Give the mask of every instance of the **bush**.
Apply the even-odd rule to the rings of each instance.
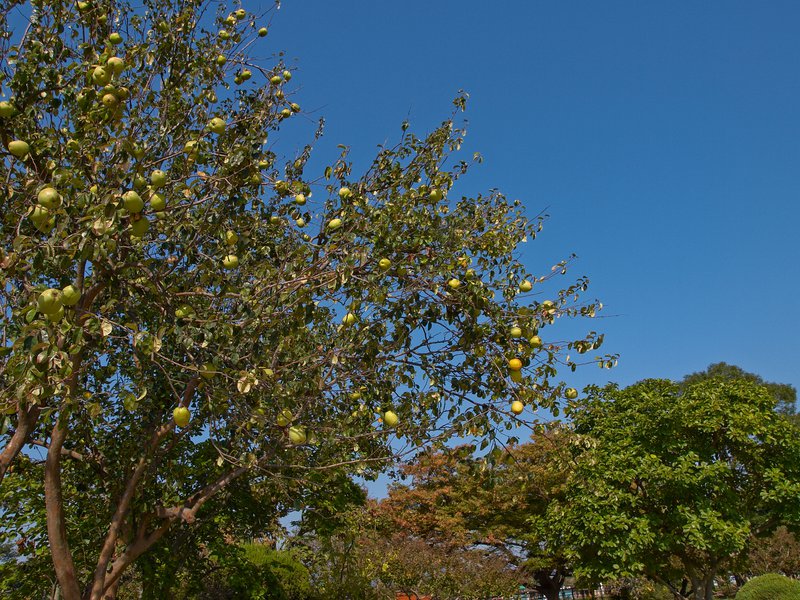
[[[736,595],[735,600],[796,600],[800,599],[800,581],[796,581],[779,574],[766,574],[752,579],[743,586]]]

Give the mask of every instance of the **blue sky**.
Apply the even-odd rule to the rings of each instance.
[[[408,117],[415,132],[424,133],[446,118],[459,88],[469,92],[469,133],[463,156],[479,150],[486,160],[455,190],[468,196],[495,187],[524,202],[532,217],[545,208],[551,216],[541,237],[525,246],[525,263],[540,274],[573,251],[580,257],[570,274],[590,277],[590,294],[605,302],[604,318],[588,324],[606,333],[605,351],[621,353],[619,367],[607,372],[590,365],[569,378],[575,387],[612,380],[625,385],[646,377],[679,378],[719,360],[736,364],[767,379],[800,386],[800,318],[798,312],[800,257],[795,230],[800,223],[800,40],[800,4],[793,2],[568,2],[341,2],[287,0],[275,15],[260,56],[284,50],[286,62],[295,66],[296,99],[307,112],[327,119],[325,139],[317,146],[319,155],[331,161],[339,143],[350,145],[356,164],[367,165],[379,143],[398,141],[400,121]]]

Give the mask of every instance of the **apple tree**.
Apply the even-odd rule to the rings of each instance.
[[[492,443],[522,421],[507,412],[510,399],[531,407],[555,407],[566,388],[557,371],[603,342],[593,330],[577,340],[560,340],[550,327],[561,317],[593,317],[601,305],[580,300],[588,282],[581,277],[558,290],[549,281],[567,272],[569,259],[535,276],[520,261],[520,245],[540,232],[543,218],[527,219],[521,204],[498,193],[459,195],[455,186],[470,164],[453,157],[465,135],[454,116],[465,107],[466,95],[457,97],[453,116],[422,137],[403,127],[398,144],[381,148],[367,171],[355,175],[346,149],[326,167],[311,167],[311,142],[287,148],[285,135],[303,115],[291,78],[279,54],[267,64],[258,61],[273,11],[258,14],[201,0],[146,0],[136,7],[123,1],[8,0],[0,9],[0,141],[2,145],[0,211],[0,406],[3,412],[0,488],[12,528],[4,530],[33,555],[49,558],[62,598],[114,598],[123,575],[145,553],[166,550],[217,517],[240,528],[267,501],[270,519],[298,507],[349,473],[372,478],[396,458],[468,433]],[[242,493],[253,495],[253,503],[235,503]],[[615,357],[597,357],[603,366]]]
[[[573,446],[575,466],[568,481],[563,500],[552,503],[547,513],[553,532],[559,534],[578,575],[596,582],[645,575],[670,587],[677,596],[711,600],[716,576],[731,572],[746,554],[751,536],[767,535],[783,524],[795,527],[800,523],[800,440],[787,416],[776,412],[773,391],[747,378],[703,378],[695,383],[677,383],[665,380],[647,380],[621,390],[616,386],[589,387],[587,399],[574,402],[570,410],[577,438]]]

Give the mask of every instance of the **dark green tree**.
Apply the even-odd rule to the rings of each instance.
[[[746,553],[751,536],[768,534],[782,524],[800,525],[800,440],[785,415],[775,412],[775,399],[771,390],[748,379],[706,379],[680,384],[664,380],[647,380],[624,389],[613,386],[589,388],[587,399],[573,403],[570,410],[577,438],[574,447],[575,468],[566,489],[564,501],[552,503],[548,514],[554,531],[559,533],[578,574],[595,582],[643,574],[670,586],[676,594],[690,595],[699,600],[711,600],[715,576],[729,572]]]

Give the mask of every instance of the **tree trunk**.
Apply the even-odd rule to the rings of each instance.
[[[55,572],[64,600],[81,600],[81,595],[73,561],[67,540],[61,482],[61,450],[67,434],[67,424],[59,419],[52,431],[50,446],[48,450],[45,466],[45,479],[44,484],[48,539]]]
[[[534,574],[536,582],[536,589],[548,599],[546,600],[559,600],[560,590],[564,580],[564,576],[558,571],[556,571],[555,575],[551,575],[552,572],[544,571],[540,571]]]
[[[714,594],[714,589],[715,573],[710,573],[701,578],[693,579],[693,595],[695,600],[713,600]]]

